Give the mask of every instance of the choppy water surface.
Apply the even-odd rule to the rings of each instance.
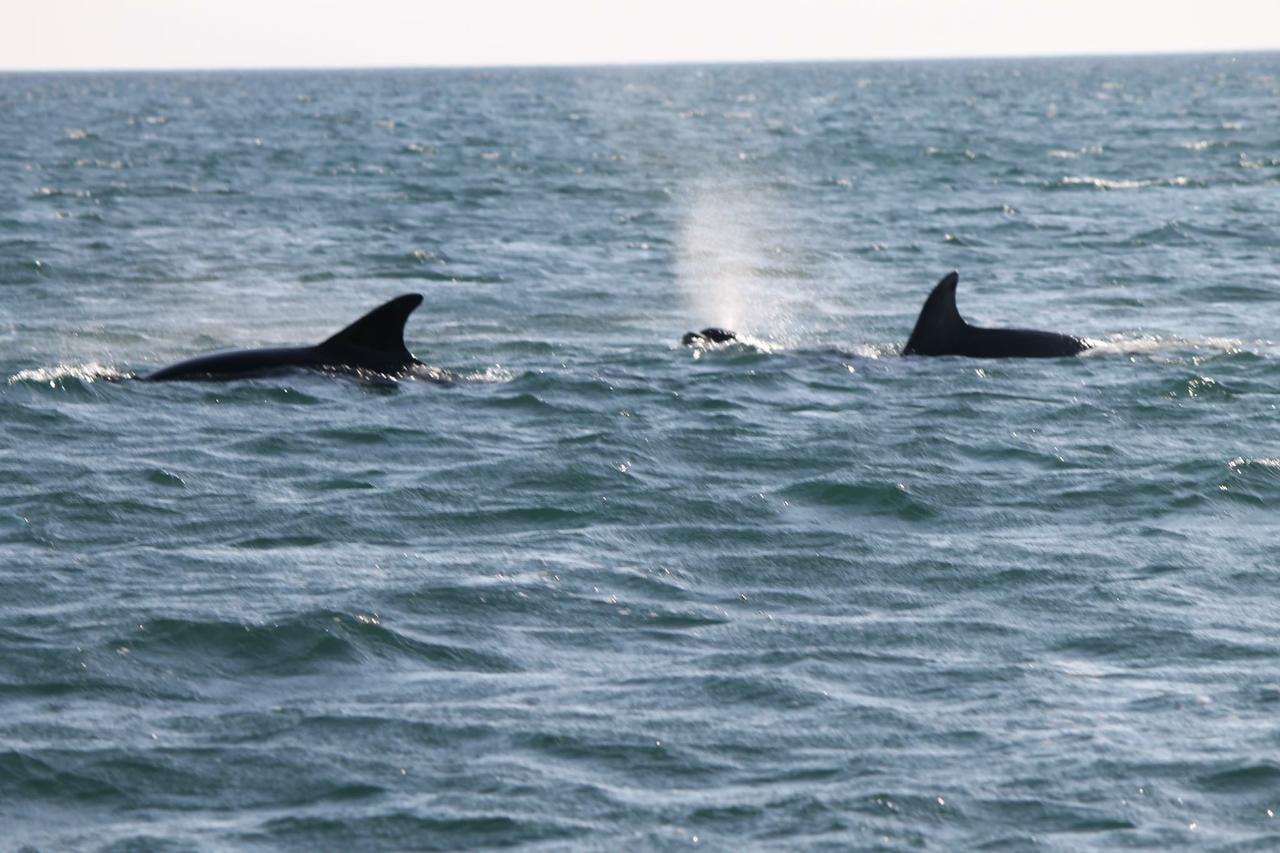
[[[391,849],[528,844],[559,847],[1081,848],[1280,845],[1280,647],[1275,506],[1280,499],[1280,238],[1280,56],[542,71],[0,76],[0,816],[6,844],[44,849]],[[127,377],[214,348],[316,342],[380,301],[413,290],[427,297],[407,329],[414,353],[455,380],[370,383],[302,374],[225,384],[147,384]],[[1036,326],[1084,335],[1099,345],[1083,359],[991,362],[895,357],[930,286],[958,268],[960,309],[974,322]],[[674,345],[684,331],[711,323],[743,330],[750,343],[697,352]]]

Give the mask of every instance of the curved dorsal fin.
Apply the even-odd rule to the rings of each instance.
[[[423,295],[414,293],[402,295],[379,306],[320,344],[320,348],[353,347],[391,355],[405,361],[413,359],[404,343],[404,326],[409,316],[423,301]]]
[[[925,302],[913,331],[903,350],[904,355],[919,354],[924,355],[939,354],[947,351],[947,346],[953,337],[965,329],[966,325],[956,306],[955,295],[958,282],[958,273],[953,271],[940,280]]]

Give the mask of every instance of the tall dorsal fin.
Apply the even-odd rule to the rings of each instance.
[[[967,327],[956,306],[955,295],[958,282],[958,273],[953,271],[940,280],[926,300],[910,338],[902,351],[904,355],[918,354],[923,355],[940,354],[947,351],[950,340]]]
[[[408,362],[412,357],[404,342],[404,326],[409,316],[423,301],[423,295],[414,293],[402,295],[379,306],[320,344],[320,348],[353,347],[386,354]]]

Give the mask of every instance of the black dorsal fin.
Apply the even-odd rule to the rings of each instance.
[[[903,351],[903,355],[935,355],[949,351],[949,345],[953,338],[965,329],[966,325],[956,306],[955,295],[958,282],[958,273],[953,271],[940,280],[927,299],[921,311],[914,329]]]
[[[423,301],[423,295],[414,293],[402,295],[374,309],[322,343],[320,348],[353,347],[389,355],[403,361],[409,361],[413,359],[404,342],[404,326],[409,316]]]

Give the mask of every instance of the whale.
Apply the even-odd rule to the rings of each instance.
[[[421,363],[409,352],[404,342],[404,327],[409,315],[424,301],[421,294],[412,293],[399,296],[379,306],[322,342],[311,346],[232,350],[203,355],[161,368],[143,377],[147,381],[205,380],[209,381],[234,380],[293,370],[310,370],[334,373],[374,374],[396,376]]]
[[[709,343],[724,343],[738,340],[734,332],[719,328],[709,327],[703,329],[699,332],[688,332],[682,338],[681,342],[683,346],[705,345]]]
[[[950,355],[974,358],[1057,358],[1074,356],[1090,347],[1085,341],[1075,336],[1045,331],[1010,328],[986,328],[969,325],[961,316],[956,305],[956,291],[959,279],[958,273],[953,271],[941,279],[928,296],[909,339],[900,353],[905,356],[943,356]]]

